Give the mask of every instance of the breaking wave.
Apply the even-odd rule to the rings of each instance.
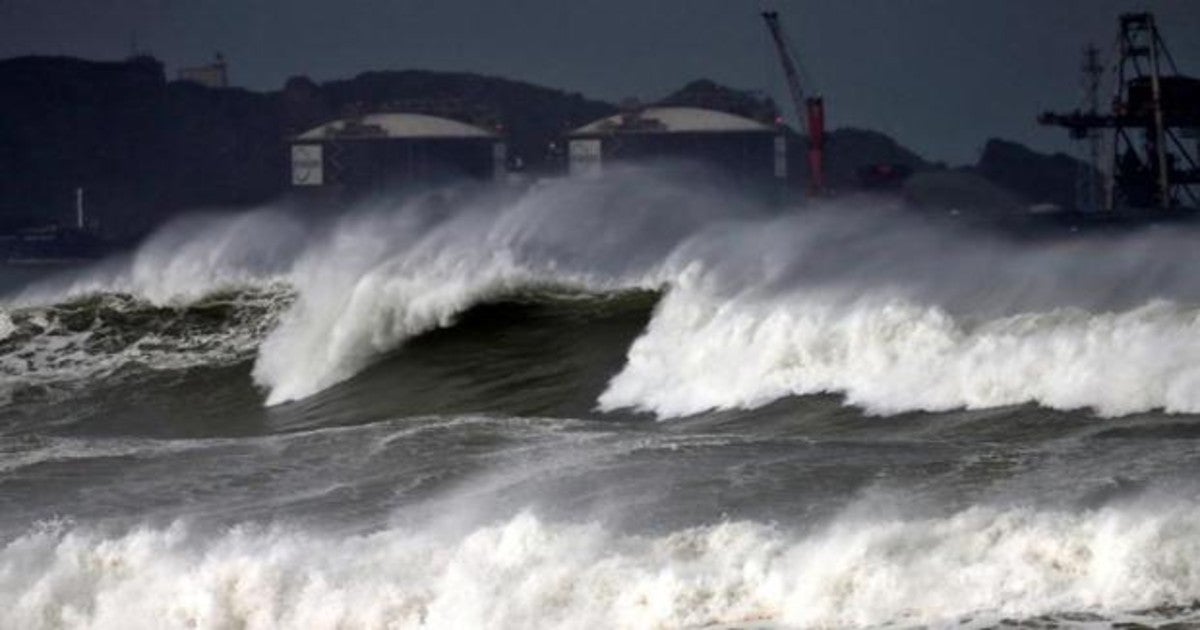
[[[713,409],[754,408],[785,396],[831,392],[843,394],[848,402],[875,414],[1005,406],[1032,402],[1058,409],[1090,408],[1103,415],[1120,415],[1152,409],[1186,413],[1200,412],[1200,309],[1159,300],[1122,312],[1092,313],[1076,308],[1060,308],[977,321],[956,318],[939,307],[875,296],[838,299],[819,294],[801,294],[781,303],[762,305],[724,302],[677,286],[660,305],[645,334],[633,344],[625,367],[599,399],[601,409],[630,407],[667,417],[695,414]]]
[[[192,302],[160,305],[126,294],[108,293],[79,298],[49,306],[26,306],[0,310],[0,394],[11,395],[22,388],[103,378],[139,367],[157,369],[178,369],[202,365],[225,365],[252,357],[261,340],[293,298],[287,287],[270,285],[235,291],[212,293]]]
[[[1191,562],[1200,552],[1200,515],[1194,505],[1151,509],[1113,506],[1083,513],[978,507],[941,517],[916,519],[848,517],[805,535],[754,522],[729,522],[650,536],[617,534],[597,523],[553,523],[527,513],[459,535],[391,528],[355,535],[323,533],[286,526],[244,525],[212,535],[181,522],[165,528],[146,527],[115,533],[51,523],[9,542],[0,552],[0,626],[35,629],[60,627],[135,628],[466,628],[656,628],[758,623],[803,627],[960,623],[967,627],[1035,620],[1065,624],[1120,619],[1148,621],[1196,620],[1200,578]]]
[[[1021,242],[947,228],[891,200],[850,198],[782,211],[652,171],[631,169],[593,181],[560,180],[501,190],[455,188],[367,202],[344,215],[316,217],[278,208],[243,215],[198,217],[170,226],[128,259],[118,259],[77,278],[37,287],[17,299],[22,305],[125,292],[150,305],[187,309],[207,296],[240,288],[286,287],[262,325],[232,344],[257,347],[253,376],[272,405],[309,396],[349,378],[423,333],[451,325],[472,306],[514,294],[548,288],[597,294],[630,290],[663,290],[666,294],[597,405],[602,410],[633,408],[668,418],[716,409],[755,407],[785,396],[830,391],[875,413],[1035,403],[1056,408],[1090,408],[1106,416],[1141,411],[1200,412],[1200,278],[1191,272],[1200,262],[1192,231],[1183,227],[1113,237]],[[9,308],[0,319],[0,335],[12,347],[32,320]]]

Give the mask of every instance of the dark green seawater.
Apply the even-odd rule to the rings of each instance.
[[[1163,255],[1191,256],[1172,234],[1092,244],[1014,245],[985,240],[968,245],[895,227],[890,215],[787,217],[726,217],[716,208],[684,221],[663,217],[689,190],[555,185],[490,202],[504,210],[441,215],[449,201],[315,227],[276,211],[199,219],[160,234],[126,259],[53,277],[6,275],[0,318],[0,628],[304,628],[1095,627],[1200,623],[1200,285]],[[635,214],[627,229],[589,222],[596,196]]]

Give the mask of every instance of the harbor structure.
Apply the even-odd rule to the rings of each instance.
[[[333,190],[354,193],[368,192],[399,184],[425,183],[454,179],[489,180],[500,176],[505,172],[506,144],[500,133],[496,130],[448,118],[411,112],[387,112],[353,116],[327,122],[293,137],[290,142],[290,182],[294,189]]]
[[[780,22],[778,13],[774,11],[766,11],[761,14],[763,18],[774,45],[782,67],[801,133],[806,150],[807,160],[807,176],[809,194],[822,195],[827,193],[825,170],[825,106],[823,97],[818,94],[806,94],[800,80],[800,74],[797,61]],[[891,177],[893,171],[888,171],[887,177]]]
[[[1149,13],[1128,13],[1120,16],[1116,59],[1111,68],[1115,79],[1114,94],[1109,111],[1100,111],[1097,99],[1090,99],[1089,109],[1065,113],[1046,112],[1039,117],[1040,123],[1067,128],[1073,138],[1089,141],[1094,155],[1100,155],[1101,133],[1106,137],[1108,165],[1095,164],[1104,171],[1103,211],[1155,210],[1200,209],[1200,146],[1195,145],[1200,124],[1200,79],[1181,74],[1162,37],[1153,15]],[[1098,76],[1093,53],[1084,71]]]
[[[763,182],[786,182],[790,179],[789,148],[791,142],[787,127],[774,121],[766,122],[714,109],[676,106],[627,106],[623,112],[597,120],[571,131],[567,136],[569,173],[576,176],[595,176],[614,163],[680,160],[703,163],[736,181]]]

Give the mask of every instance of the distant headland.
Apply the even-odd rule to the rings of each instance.
[[[367,72],[350,79],[317,83],[305,77],[292,77],[279,91],[259,92],[229,87],[211,87],[189,80],[168,80],[161,61],[141,55],[118,63],[62,57],[21,57],[0,62],[0,160],[0,231],[73,222],[77,190],[86,189],[89,212],[105,237],[122,241],[139,237],[176,213],[198,207],[248,207],[280,197],[287,189],[287,139],[322,122],[352,113],[424,103],[452,104],[456,115],[485,121],[505,131],[510,151],[530,174],[553,173],[558,166],[547,148],[570,129],[621,110],[619,105],[560,90],[502,78],[474,74],[410,70]],[[1072,205],[1079,162],[1064,154],[1044,155],[1012,142],[989,139],[977,165],[954,168],[928,161],[880,132],[843,127],[828,134],[830,185],[850,186],[861,163],[895,163],[929,176],[927,199],[934,202],[956,187],[994,187],[1003,203]],[[664,97],[660,103],[682,104],[716,95],[732,110],[744,113],[776,107],[769,99],[699,79]],[[948,177],[956,180],[953,186],[937,183]]]

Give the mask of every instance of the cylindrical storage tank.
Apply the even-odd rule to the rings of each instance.
[[[606,117],[574,130],[567,135],[569,170],[572,175],[589,176],[600,174],[607,164],[680,160],[704,163],[733,180],[788,180],[792,170],[789,160],[790,143],[787,128],[721,111],[692,107],[654,106]]]
[[[399,184],[428,183],[458,179],[486,180],[503,176],[506,148],[502,138],[492,130],[450,119],[415,113],[377,113],[328,122],[292,138],[290,142],[291,183],[294,187],[317,189],[337,188],[354,192],[365,192]]]

